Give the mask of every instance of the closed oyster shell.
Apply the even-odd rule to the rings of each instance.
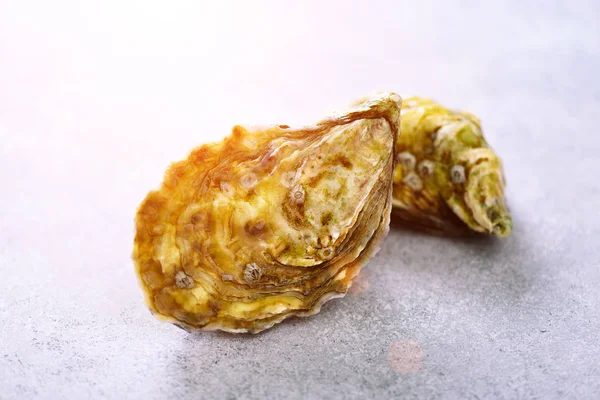
[[[503,237],[510,235],[512,228],[512,222],[504,194],[505,177],[501,160],[485,140],[479,119],[470,113],[451,110],[431,100],[417,97],[406,97],[403,102],[401,117],[401,135],[398,140],[398,164],[394,176],[393,203],[395,217],[407,224],[434,233],[463,235],[478,232]]]
[[[253,130],[236,125],[231,135],[222,142],[202,146],[193,150],[187,159],[169,166],[160,189],[149,193],[138,209],[133,257],[142,288],[151,311],[160,318],[191,329],[257,333],[291,316],[307,316],[317,313],[323,303],[332,298],[343,296],[362,267],[377,250],[388,229],[391,206],[391,191],[401,100],[397,94],[389,93],[369,98],[353,106],[349,111],[324,120],[314,125],[296,129],[283,125]]]

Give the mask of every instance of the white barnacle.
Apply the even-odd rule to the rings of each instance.
[[[178,271],[175,276],[175,282],[177,287],[180,288],[186,288],[188,289],[194,287],[194,280],[183,271]]]
[[[415,172],[410,172],[403,180],[403,182],[413,190],[418,191],[422,190],[423,186],[423,182]]]
[[[251,172],[247,172],[244,176],[243,175],[240,181],[241,186],[246,189],[252,189],[257,183],[258,179],[255,173]]]
[[[220,188],[223,193],[227,196],[233,196],[234,192],[234,190],[231,184],[225,181],[221,181],[223,182],[220,182]]]
[[[305,177],[310,178],[316,177],[321,171],[321,164],[315,158],[311,159],[308,161],[303,168],[302,173]]]
[[[303,205],[305,200],[305,191],[303,187],[299,185],[296,185],[291,191],[290,193],[290,197],[292,204],[297,205]]]
[[[427,177],[432,176],[433,172],[434,172],[435,164],[433,161],[429,160],[424,160],[419,163],[419,164],[417,168],[418,172],[421,176],[422,177]]]
[[[260,268],[256,263],[248,263],[245,267],[243,272],[243,276],[244,280],[248,283],[255,283],[259,282],[262,276],[262,272]]]
[[[228,274],[225,274],[221,275],[221,277],[222,281],[226,282],[231,281],[235,280],[234,279],[232,275]]]
[[[324,260],[328,260],[332,258],[334,254],[334,250],[333,247],[329,246],[318,250],[317,254],[319,257],[320,258]]]
[[[451,179],[454,184],[460,184],[464,183],[466,179],[465,170],[464,166],[457,164],[458,165],[453,165],[450,170],[450,175]]]
[[[281,177],[281,181],[282,185],[288,188],[292,187],[296,175],[296,171],[289,171],[284,173],[283,173]]]
[[[317,153],[313,153],[308,156],[308,159],[312,161],[314,163],[318,165],[321,165],[325,159],[324,155],[319,151],[315,152]]]
[[[416,162],[416,157],[411,153],[407,151],[405,151],[398,154],[398,160],[403,166],[407,171],[413,170],[415,168]]]

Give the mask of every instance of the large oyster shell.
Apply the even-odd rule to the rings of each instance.
[[[406,223],[436,233],[465,234],[476,232],[491,234],[500,237],[507,237],[512,232],[512,222],[504,194],[505,179],[501,161],[485,140],[479,119],[470,113],[451,110],[431,100],[417,97],[406,97],[403,102],[401,117],[401,132],[398,141],[398,164],[394,176],[393,203],[395,216]]]
[[[345,293],[360,270],[378,248],[388,229],[391,206],[391,189],[401,100],[398,95],[390,93],[363,100],[347,112],[324,120],[314,125],[296,129],[281,125],[259,130],[234,127],[231,135],[222,142],[202,146],[192,151],[186,160],[171,165],[159,190],[150,192],[137,210],[133,258],[150,311],[159,317],[187,328],[257,333],[291,316],[306,316],[317,313],[324,302]]]

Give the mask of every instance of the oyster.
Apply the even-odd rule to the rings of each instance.
[[[398,140],[398,164],[394,176],[393,198],[394,214],[406,223],[436,233],[464,234],[475,231],[506,238],[512,232],[512,222],[504,194],[505,177],[500,159],[487,143],[482,132],[480,120],[470,113],[453,111],[431,100],[417,97],[408,97],[403,100],[401,116],[401,135]]]
[[[193,150],[186,160],[172,164],[167,171],[161,188],[148,194],[137,211],[133,259],[149,307],[155,315],[185,328],[257,333],[291,316],[307,316],[317,313],[323,303],[332,298],[343,296],[362,267],[376,251],[387,232],[391,210],[391,189],[396,157],[395,146],[398,134],[401,100],[397,94],[389,93],[369,98],[355,105],[347,112],[324,120],[312,126],[295,129],[283,124],[256,131],[235,125],[231,135],[222,142],[202,146]]]

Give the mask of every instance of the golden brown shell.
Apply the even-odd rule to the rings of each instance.
[[[392,176],[395,166],[401,99],[397,94],[388,93],[364,100],[347,112],[306,127],[295,129],[282,125],[254,131],[236,125],[231,135],[222,142],[202,146],[192,151],[186,160],[170,165],[160,190],[150,192],[138,209],[133,258],[150,310],[161,318],[192,329],[255,333],[268,328],[290,316],[305,316],[317,313],[323,303],[332,298],[343,296],[362,267],[375,252],[388,230],[391,201]]]

